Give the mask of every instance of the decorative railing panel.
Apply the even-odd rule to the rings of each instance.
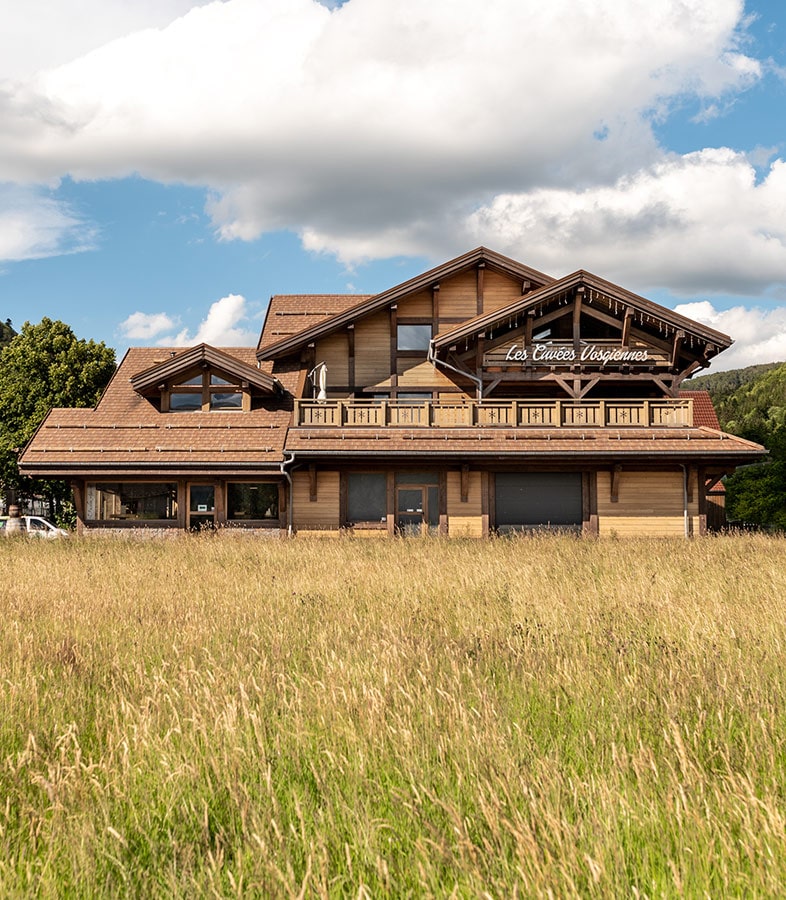
[[[692,399],[665,399],[621,400],[611,399],[578,401],[568,400],[525,401],[521,400],[460,401],[406,400],[296,400],[294,422],[297,427],[412,427],[456,428],[461,427],[569,428],[682,427],[691,426],[693,422]]]

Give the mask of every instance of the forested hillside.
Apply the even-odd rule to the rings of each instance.
[[[786,529],[786,362],[707,375],[686,383],[691,389],[705,389],[710,391],[722,429],[762,444],[769,450],[769,458],[763,463],[743,468],[726,480],[728,517],[730,521],[748,522],[761,525]]]

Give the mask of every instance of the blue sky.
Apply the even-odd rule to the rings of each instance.
[[[713,364],[713,370],[786,358],[786,4],[762,0],[591,0],[577,7],[574,0],[489,0],[479,21],[476,4],[462,0],[351,0],[339,5],[306,0],[82,0],[78,5],[52,0],[0,0],[0,316],[17,325],[47,316],[69,322],[80,337],[102,339],[122,353],[129,344],[254,343],[271,293],[375,293],[481,243],[558,277],[582,267],[729,333],[737,342]]]

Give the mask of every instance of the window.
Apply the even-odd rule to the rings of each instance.
[[[279,488],[277,483],[228,483],[227,488],[227,519],[231,521],[239,521],[251,519],[266,519],[277,520],[279,516]]]
[[[387,510],[387,481],[385,473],[348,473],[348,498],[347,513],[349,522],[382,522],[386,520]]]
[[[229,411],[241,411],[244,407],[244,398],[247,392],[243,390],[243,386],[214,373],[206,371],[185,379],[169,387],[167,409],[172,412]]]
[[[543,528],[576,529],[582,526],[582,485],[580,473],[532,472],[528,473],[497,473],[496,478],[495,498],[496,512],[496,527],[502,532]]]
[[[201,410],[202,406],[202,396],[201,392],[189,392],[174,390],[169,394],[169,405],[170,411],[176,412],[195,411]]]
[[[397,349],[400,351],[410,351],[427,352],[432,335],[432,326],[429,324],[399,324],[397,327]]]
[[[177,518],[177,485],[173,483],[98,483],[88,486],[87,499],[87,518],[91,520],[112,521],[135,520],[173,520]]]

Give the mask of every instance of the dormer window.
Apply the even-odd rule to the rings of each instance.
[[[162,391],[162,411],[177,412],[221,411],[240,411],[250,407],[250,396],[247,383],[233,381],[209,370],[184,379],[168,387],[165,385]]]
[[[274,377],[226,352],[201,344],[163,361],[133,376],[130,381],[135,391],[149,400],[163,413],[192,412],[250,412],[253,404],[281,395],[281,385]]]

